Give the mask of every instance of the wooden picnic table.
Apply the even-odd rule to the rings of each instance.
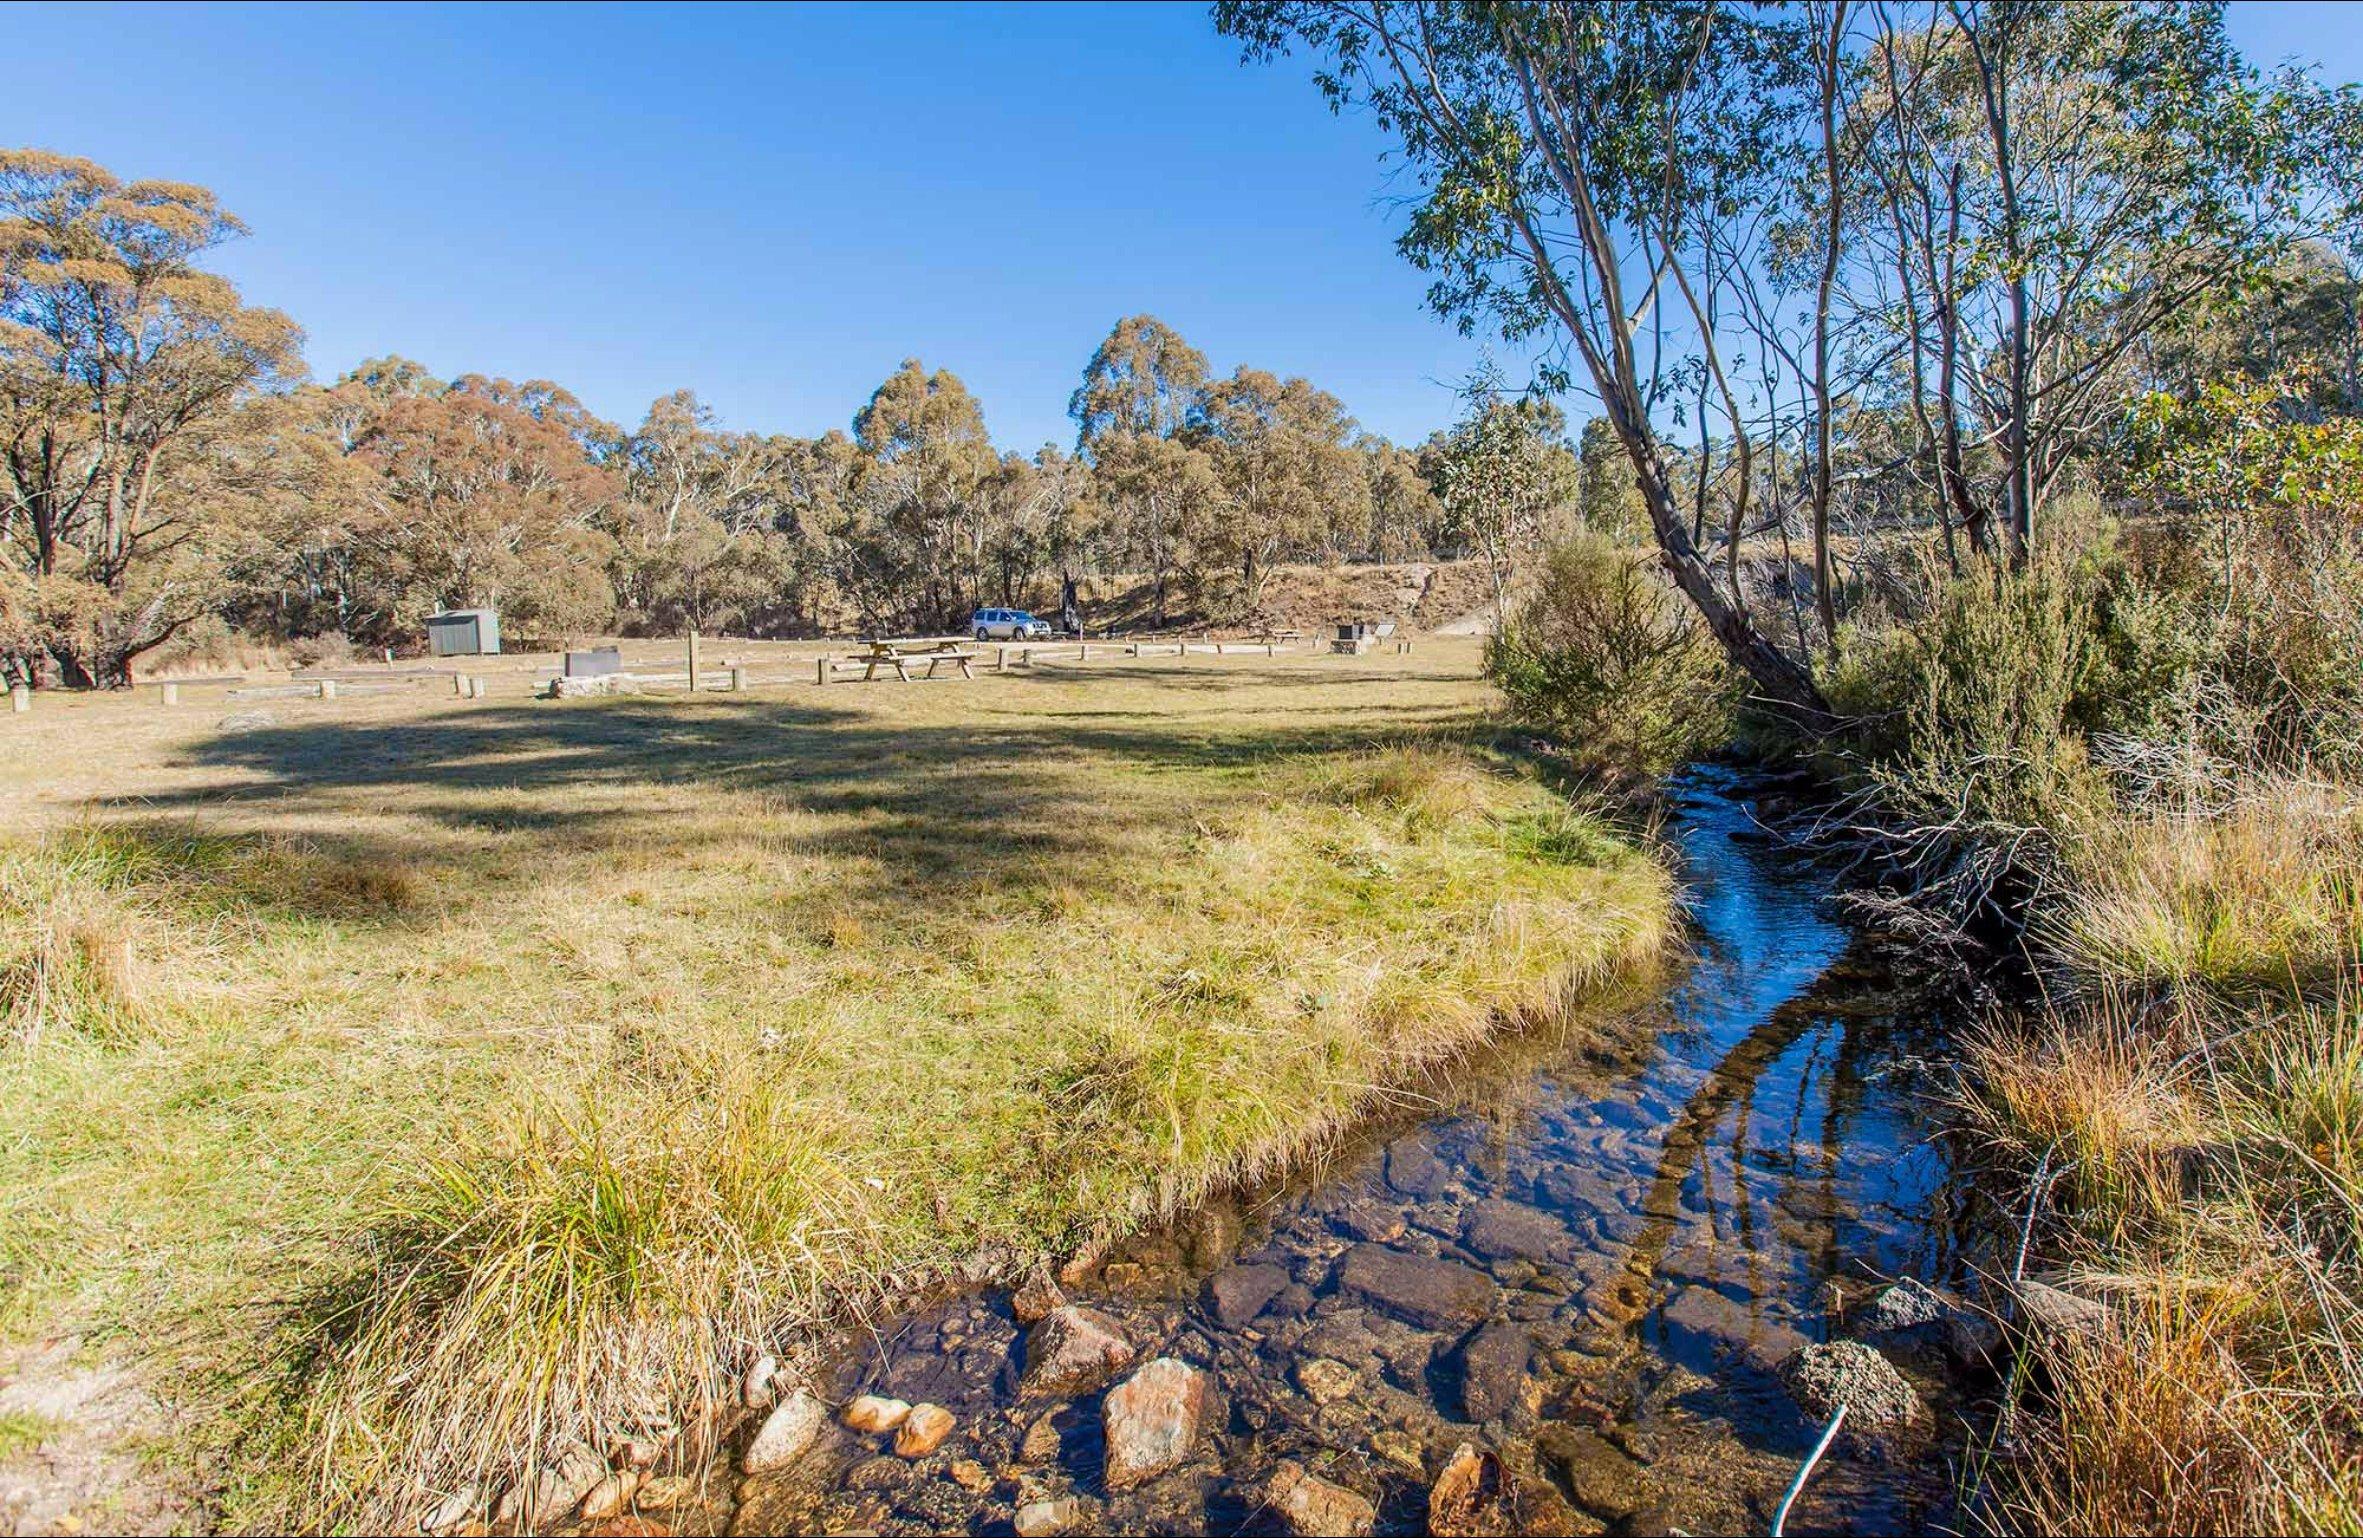
[[[865,682],[874,680],[880,667],[891,667],[899,679],[911,682],[910,667],[921,662],[926,664],[926,677],[933,679],[939,666],[949,663],[957,666],[963,678],[973,678],[972,664],[977,654],[955,640],[919,640],[873,639],[863,643],[868,650],[855,660],[863,665]]]

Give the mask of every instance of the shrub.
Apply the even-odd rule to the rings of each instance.
[[[1631,784],[1662,773],[1729,738],[1737,696],[1735,681],[1721,651],[1687,604],[1649,569],[1646,555],[1596,534],[1579,534],[1548,552],[1536,590],[1487,648],[1487,670],[1521,716],[1560,739],[1585,771],[1613,784]]]
[[[2105,623],[2119,682],[2139,697],[2166,660],[2169,673],[2196,679],[2181,724],[2215,753],[2288,767],[2304,762],[2345,769],[2363,765],[2363,530],[2354,513],[2363,503],[2363,420],[2313,417],[2292,381],[2217,383],[2188,403],[2158,396],[2135,419],[2130,489],[2158,511],[2165,523],[2135,548],[2140,558],[2113,583]]]

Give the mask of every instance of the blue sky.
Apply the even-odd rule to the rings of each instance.
[[[330,378],[365,356],[401,351],[438,371],[553,378],[627,424],[663,391],[693,387],[734,427],[806,433],[843,426],[879,381],[909,354],[963,376],[1005,448],[1072,439],[1064,403],[1089,352],[1118,316],[1146,309],[1171,322],[1225,371],[1241,362],[1307,376],[1339,395],[1367,427],[1410,442],[1448,420],[1478,349],[1422,310],[1422,281],[1391,249],[1399,218],[1375,129],[1328,113],[1298,62],[1244,68],[1198,5],[663,8],[0,7],[10,64],[0,140],[87,155],[124,174],[210,184],[254,231],[218,263],[256,301],[284,308],[307,329],[313,371]],[[2348,6],[2248,2],[2232,6],[2233,33],[2254,58],[2317,57],[2338,81],[2363,75],[2363,29]]]

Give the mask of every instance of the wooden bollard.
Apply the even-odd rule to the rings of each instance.
[[[167,706],[176,705],[178,701],[178,687],[177,683],[166,682],[159,686],[159,699],[161,704]]]
[[[336,698],[336,685],[333,679],[321,679],[318,684],[318,697],[324,700]]]
[[[693,629],[687,635],[688,688],[691,693],[700,690],[701,642],[698,632]]]
[[[455,671],[452,676],[454,697],[465,698],[471,697],[468,675]]]
[[[472,699],[481,699],[487,697],[489,685],[485,678],[475,675],[469,675],[467,679],[467,696]]]
[[[1079,661],[1088,661],[1089,657],[1089,650],[1088,643],[1079,643]]]
[[[745,692],[748,687],[746,668],[735,666],[729,669],[730,687],[731,692]]]
[[[825,654],[816,659],[816,685],[825,686],[830,682],[831,664],[831,659]]]
[[[27,685],[20,683],[12,686],[10,690],[11,712],[20,714],[28,712],[31,708],[32,700],[31,690]]]
[[[1009,649],[1005,644],[996,648],[995,671],[1000,672],[1006,672],[1008,668],[1008,657]]]

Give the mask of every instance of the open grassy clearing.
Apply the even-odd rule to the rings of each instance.
[[[1474,645],[1441,643],[1412,656],[1131,662],[976,681],[541,704],[402,696],[276,703],[274,722],[225,732],[217,710],[120,699],[47,702],[0,739],[7,825],[0,966],[0,1260],[9,1319],[111,1326],[124,1353],[198,1368],[173,1380],[218,1399],[213,1425],[244,1430],[226,1518],[396,1524],[466,1481],[495,1488],[566,1443],[686,1423],[759,1348],[817,1317],[962,1268],[1007,1269],[1291,1159],[1499,1022],[1648,966],[1671,927],[1661,869],[1486,745]]]

